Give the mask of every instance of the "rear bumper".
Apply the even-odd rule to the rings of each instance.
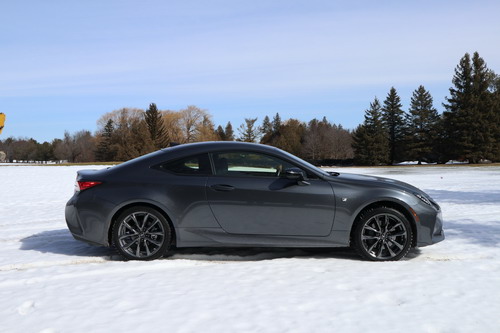
[[[95,206],[83,207],[79,207],[77,203],[78,201],[77,196],[73,196],[67,203],[65,209],[65,217],[68,228],[74,238],[91,244],[98,245],[109,246],[108,235],[108,229],[106,223],[106,218],[99,214]]]
[[[73,235],[74,236],[80,236],[80,238],[83,234],[83,230],[80,222],[79,219],[76,207],[70,203],[72,201],[70,200],[67,204],[65,210],[65,217],[68,228]]]

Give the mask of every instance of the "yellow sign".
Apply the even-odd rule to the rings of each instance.
[[[5,114],[1,113],[0,114],[0,134],[1,134],[4,127],[5,120],[6,118]]]

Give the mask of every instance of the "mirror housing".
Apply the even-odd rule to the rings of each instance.
[[[304,171],[298,168],[289,168],[285,170],[284,175],[286,179],[297,181],[298,185],[309,185],[309,183],[305,181],[307,177]]]

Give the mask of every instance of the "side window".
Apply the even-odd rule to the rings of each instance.
[[[176,174],[183,175],[212,175],[208,154],[202,154],[200,155],[190,156],[172,161],[166,162],[160,165],[159,169],[171,172]]]
[[[259,153],[242,151],[240,152],[234,152],[214,153],[213,158],[216,171],[216,175],[238,176],[261,177],[279,177],[285,169],[295,167],[295,166],[285,161],[275,157]]]

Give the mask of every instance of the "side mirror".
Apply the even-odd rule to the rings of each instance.
[[[305,181],[307,177],[304,171],[298,168],[289,168],[285,170],[284,175],[286,179],[297,181],[298,185],[309,185],[309,183]]]

